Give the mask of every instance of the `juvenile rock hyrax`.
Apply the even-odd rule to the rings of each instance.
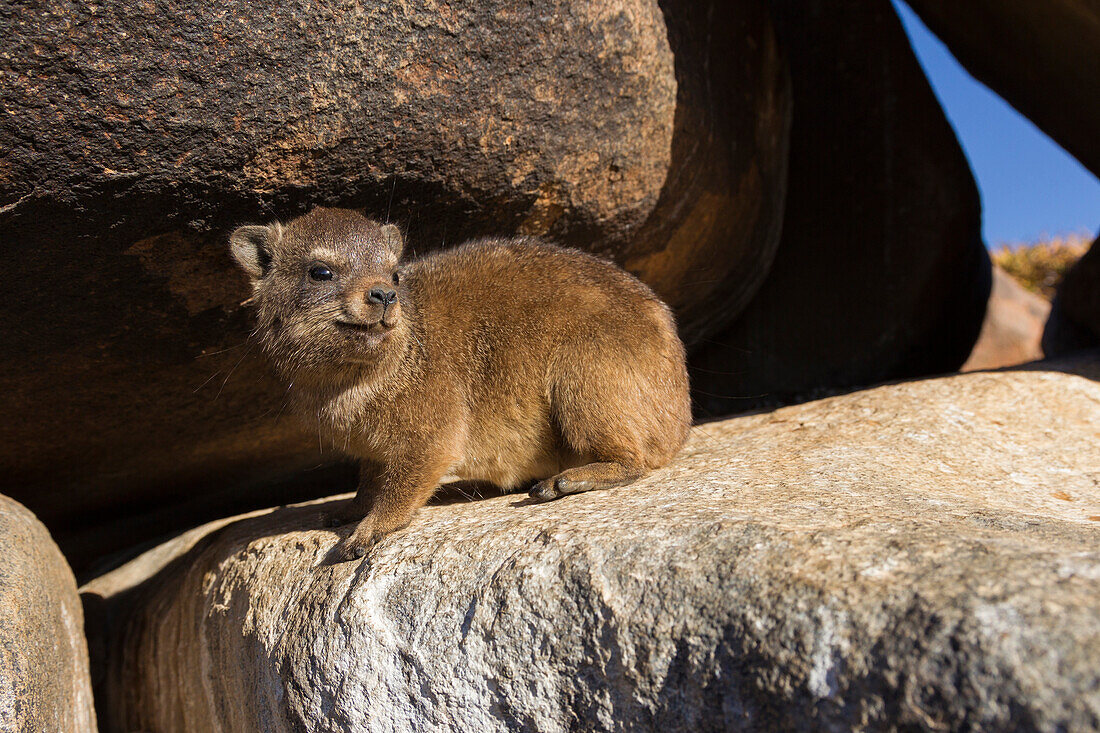
[[[243,226],[230,235],[231,254],[252,279],[260,342],[280,376],[287,381],[292,406],[361,462],[358,494],[338,516],[341,521],[362,520],[335,550],[341,559],[361,557],[380,537],[406,526],[446,475],[489,481],[505,489],[528,486],[535,501],[626,484],[669,462],[685,441],[691,418],[684,350],[668,307],[645,285],[616,266],[591,255],[526,238],[481,240],[402,262],[403,239],[396,225],[382,225],[350,210],[319,208],[285,225]]]

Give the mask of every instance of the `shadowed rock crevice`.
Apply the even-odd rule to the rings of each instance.
[[[998,93],[1095,174],[1100,176],[1100,144],[1095,133],[1100,125],[1100,61],[1095,50],[1100,46],[1100,5],[1093,0],[975,0],[963,3],[950,0],[905,0],[972,75]]]
[[[980,202],[965,157],[911,49],[906,35],[888,0],[799,1],[773,0],[770,5],[792,78],[793,108],[788,186],[781,241],[769,275],[750,304],[729,327],[707,337],[690,361],[697,415],[708,417],[820,396],[819,390],[863,386],[893,379],[953,371],[964,362],[978,335],[990,288],[990,264],[980,236]]]
[[[1059,286],[1042,337],[1042,345],[1045,352],[1052,356],[1063,356],[1082,350],[1100,347],[1100,249],[1095,241],[1081,258],[1066,274]]]

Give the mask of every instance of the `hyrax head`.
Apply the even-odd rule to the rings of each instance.
[[[251,278],[254,293],[251,302],[257,306],[258,334],[265,349],[284,378],[328,376],[376,367],[390,354],[403,351],[410,331],[401,311],[404,291],[399,265],[404,240],[396,226],[382,225],[350,210],[318,208],[286,225],[243,226],[229,237],[232,256]]]

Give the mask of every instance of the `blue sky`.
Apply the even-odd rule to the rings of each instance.
[[[1075,160],[989,89],[972,78],[954,59],[943,44],[930,33],[911,10],[898,0],[893,0],[919,59],[968,157],[982,195],[984,235],[988,246],[995,247],[1002,243],[1036,240],[1045,235],[1068,233],[1095,233],[1100,227],[1100,182]]]

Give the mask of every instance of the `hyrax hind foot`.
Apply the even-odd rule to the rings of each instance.
[[[643,468],[615,462],[599,462],[568,469],[554,476],[536,483],[529,493],[530,497],[537,501],[547,501],[559,498],[565,495],[616,487],[631,483],[645,475],[647,471]]]

